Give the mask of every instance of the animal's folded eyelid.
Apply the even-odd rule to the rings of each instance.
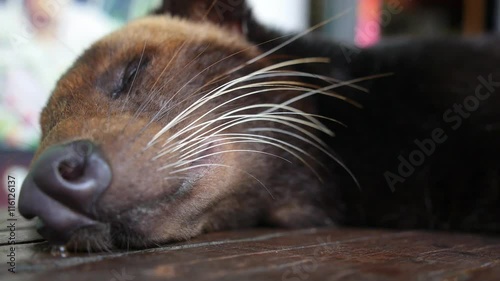
[[[114,100],[119,98],[120,96],[128,91],[130,91],[133,85],[141,70],[148,66],[150,60],[146,58],[140,57],[141,58],[136,58],[130,61],[124,69],[120,71],[119,80],[116,87],[111,91],[110,98]]]

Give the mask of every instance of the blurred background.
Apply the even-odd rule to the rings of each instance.
[[[40,136],[39,117],[41,110],[60,76],[83,51],[94,41],[134,18],[143,16],[160,4],[161,0],[0,0],[0,174],[2,179],[0,183],[0,208],[7,206],[7,175],[16,176],[16,190],[19,190]],[[248,0],[257,18],[267,25],[289,33],[301,30],[348,10],[346,15],[318,31],[331,38],[364,47],[372,45],[383,39],[398,36],[433,36],[456,35],[471,36],[484,33],[493,33],[500,30],[500,0]]]

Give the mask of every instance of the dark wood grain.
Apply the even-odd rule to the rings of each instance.
[[[0,280],[175,280],[369,280],[500,280],[500,237],[468,234],[436,233],[420,231],[397,231],[366,229],[315,229],[293,230],[260,229],[208,234],[186,242],[167,245],[158,248],[136,251],[121,251],[110,253],[71,253],[65,258],[52,256],[48,245],[32,230],[33,224],[27,224],[25,228],[16,231],[16,274],[9,273],[7,264],[3,261],[0,266]],[[0,231],[0,254],[5,260],[11,246],[6,244],[6,231]]]

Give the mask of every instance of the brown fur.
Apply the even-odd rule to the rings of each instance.
[[[429,137],[434,128],[449,128],[449,122],[443,119],[443,112],[473,95],[480,77],[493,77],[492,88],[499,85],[497,39],[473,40],[420,40],[389,44],[361,50],[346,50],[346,46],[315,37],[304,38],[283,46],[275,53],[250,63],[255,58],[290,39],[263,28],[250,17],[243,0],[165,0],[155,16],[137,20],[96,43],[80,57],[59,82],[42,115],[42,140],[36,158],[55,145],[78,140],[89,140],[99,147],[112,170],[112,181],[88,214],[98,225],[77,230],[68,245],[77,249],[106,249],[114,247],[146,247],[165,242],[188,239],[204,232],[264,225],[283,227],[327,226],[336,223],[352,225],[500,232],[498,175],[499,141],[497,109],[500,99],[494,93],[457,132],[449,132],[450,140],[443,144],[392,191],[383,175],[398,166],[400,158],[415,150],[414,141]],[[318,114],[347,123],[349,128],[319,117],[326,127],[338,133],[336,139],[301,123],[299,132],[282,123],[268,120],[256,120],[225,129],[224,133],[248,133],[250,128],[265,127],[296,133],[306,139],[317,137],[335,150],[335,157],[298,138],[277,132],[257,132],[258,136],[275,138],[303,150],[304,153],[262,143],[221,141],[221,136],[198,143],[198,149],[222,143],[205,151],[199,151],[192,158],[207,157],[174,167],[185,152],[171,151],[162,156],[166,141],[191,124],[214,120],[229,111],[256,104],[280,104],[309,90],[294,91],[282,90],[247,96],[249,92],[265,88],[240,89],[212,99],[172,127],[152,143],[153,137],[184,110],[221,85],[283,61],[312,57],[327,57],[331,64],[309,63],[288,68],[308,73],[309,77],[286,76],[261,78],[259,82],[311,87],[340,86],[328,77],[345,80],[373,77],[337,90],[349,100],[359,100],[364,110],[330,96],[316,95],[290,105],[307,114]],[[201,134],[225,122],[218,120],[194,135]],[[239,114],[258,114],[263,108],[246,109]],[[186,134],[171,141],[167,145],[192,138]],[[129,86],[129,73],[131,64],[136,71]],[[244,81],[236,86],[244,86],[256,81]],[[37,185],[27,185],[34,191],[41,190]],[[237,102],[225,103],[239,96]],[[294,156],[295,151],[304,161]]]
[[[207,23],[197,23],[169,16],[157,16],[137,20],[93,45],[60,80],[42,115],[43,136],[38,154],[51,145],[86,138],[101,147],[112,167],[114,181],[96,205],[96,216],[103,225],[93,230],[82,230],[74,235],[70,246],[85,247],[90,239],[92,248],[106,248],[114,245],[135,247],[146,246],[167,241],[186,239],[207,231],[254,225],[265,222],[292,226],[330,223],[326,215],[312,204],[304,204],[303,200],[313,201],[315,179],[310,175],[295,179],[283,181],[280,170],[291,168],[277,161],[269,161],[270,157],[248,153],[225,153],[210,158],[210,163],[219,163],[236,168],[220,167],[200,168],[180,175],[189,178],[186,182],[176,179],[165,179],[167,171],[157,172],[161,166],[175,161],[176,154],[156,160],[152,160],[161,149],[161,142],[198,115],[193,115],[186,121],[165,134],[154,146],[144,150],[151,138],[179,112],[209,90],[222,83],[270,64],[266,59],[219,79],[222,73],[242,65],[259,54],[257,49],[240,36]],[[148,61],[148,65],[138,73],[132,90],[114,101],[109,96],[120,74],[130,61],[138,58]],[[289,94],[280,93],[264,98],[259,98],[259,102],[271,102],[284,101]],[[293,190],[306,185],[312,186],[307,196],[297,197]],[[253,145],[254,149],[280,155],[284,153],[261,145]],[[215,99],[195,114],[201,114],[221,102]],[[239,149],[237,143],[217,149]],[[237,104],[250,104],[254,98],[248,98]],[[159,118],[152,118],[163,108],[165,113]],[[182,185],[191,185],[183,191],[179,189]],[[274,183],[288,184],[286,189]],[[280,174],[269,174],[266,170],[272,170]],[[245,150],[253,146],[246,145]]]

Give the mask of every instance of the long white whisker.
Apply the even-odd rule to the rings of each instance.
[[[246,131],[251,132],[267,132],[278,133],[287,135],[304,142],[311,145],[319,150],[328,156],[332,158],[335,158],[330,152],[316,143],[298,134],[284,130],[280,129],[264,127],[259,127],[261,128],[251,128]]]
[[[161,78],[177,56],[179,55],[182,50],[184,50],[184,47],[188,41],[184,41],[181,45],[176,51],[169,61],[162,70],[161,72],[151,87],[149,92],[152,92],[152,96],[148,101],[141,105],[141,107],[146,107],[156,94],[161,92],[161,89],[163,89],[163,86],[159,89],[158,90],[154,90],[157,84],[160,80]],[[166,81],[163,85],[167,85],[173,80],[175,76],[171,76],[169,80]],[[150,123],[152,123],[159,116],[155,115],[151,119]]]
[[[293,115],[306,116],[313,117],[319,120],[319,119],[323,119],[331,122],[336,123],[342,126],[347,128],[348,126],[342,122],[336,119],[328,117],[321,115],[306,113],[287,112],[271,112],[273,113],[268,113],[268,115]]]
[[[236,137],[228,137],[221,139],[217,139],[217,141],[225,141],[222,143],[218,143],[214,145],[208,147],[196,148],[186,152],[181,156],[178,158],[181,160],[185,160],[202,152],[205,151],[218,147],[228,145],[240,143],[254,143],[265,144],[276,145],[272,143],[260,140],[261,139],[246,137],[248,138]],[[281,158],[281,159],[291,163],[289,160],[278,156],[277,157]],[[229,141],[228,143],[228,140],[240,140],[238,141]]]
[[[330,130],[314,117],[302,114],[303,112],[299,110],[292,107],[284,106],[279,105],[281,104],[257,104],[239,108],[224,114],[221,116],[212,120],[207,121],[197,125],[194,124],[201,119],[201,117],[197,119],[186,127],[170,137],[167,142],[185,133],[195,129],[201,127],[190,135],[191,136],[184,138],[189,140],[192,136],[196,135],[212,124],[222,120],[229,119],[233,119],[237,117],[252,117],[256,118],[263,117],[281,119],[291,121],[305,125],[316,129],[329,135],[334,136],[333,132]],[[233,114],[243,111],[253,109],[257,109],[260,108],[279,108],[291,111],[296,113],[300,116],[306,117],[309,121],[302,120],[302,119],[279,116],[267,114],[257,114],[235,115]]]
[[[282,104],[283,105],[288,105],[316,94],[325,92],[332,89],[340,87],[344,85],[344,83],[354,83],[361,82],[366,80],[384,77],[386,77],[394,74],[392,73],[384,73],[386,74],[381,74],[369,76],[351,80],[346,82],[332,85],[316,90],[311,91],[290,99]],[[269,109],[269,110],[264,112],[264,113],[268,113],[278,109],[278,108],[274,109]],[[326,95],[332,95],[327,93],[326,93]]]
[[[353,8],[349,8],[329,19],[318,24],[298,34],[290,39],[270,50],[262,54],[247,62],[247,64],[251,64],[261,59],[266,57],[275,52],[279,50],[293,42],[301,38],[315,30],[345,15],[350,12]]]
[[[341,83],[346,82],[346,81],[327,76],[298,71],[292,70],[277,70],[275,71],[268,71],[266,75],[270,75],[266,77],[293,77],[314,78],[330,83]],[[349,85],[344,85],[346,86],[360,91],[366,93],[370,92],[367,88],[354,84],[347,84]]]
[[[287,121],[274,118],[274,116],[267,117],[253,117],[255,115],[249,115],[253,118],[246,116],[225,123],[215,127],[210,130],[205,132],[197,137],[202,137],[208,134],[215,135],[223,131],[235,126],[246,123],[256,121],[265,121],[277,123],[281,124],[296,130],[313,139],[317,142],[326,147],[328,146],[319,138],[312,133],[305,129],[292,123]],[[181,142],[188,143],[192,142],[197,139],[190,138],[192,139],[188,138]],[[174,151],[177,149],[173,149],[170,151]]]
[[[266,144],[277,147],[285,151],[293,156],[309,168],[321,181],[321,177],[319,175],[312,166],[299,155],[286,147],[289,147],[309,157],[317,163],[322,166],[326,169],[322,163],[314,157],[304,150],[300,148],[285,141],[275,138],[267,136],[260,135],[246,134],[223,134],[219,136],[235,136],[231,138],[224,138],[221,140],[236,139],[242,139],[250,141],[243,141],[247,143],[252,142]],[[209,148],[204,148],[197,150],[195,149],[188,151],[189,155],[184,157],[185,158],[191,157],[200,153],[205,150],[207,150],[214,147],[229,144],[224,142],[223,144],[216,145]],[[229,142],[232,143],[238,143],[236,142]],[[218,137],[217,135],[213,137]]]
[[[220,151],[201,156],[197,158],[191,159],[186,160],[177,162],[176,165],[167,165],[162,167],[157,170],[159,171],[164,170],[170,167],[177,167],[189,164],[212,156],[229,153],[238,152],[252,153],[261,154],[278,158],[285,161],[290,162],[290,161],[284,158],[274,154],[256,150],[247,150],[242,149],[238,150],[228,150]]]
[[[237,134],[234,133],[230,134],[225,134],[215,135],[208,138],[217,138],[217,141],[238,140],[245,140],[243,141],[238,141],[226,142],[221,144],[217,144],[207,148],[202,147],[202,148],[197,147],[186,152],[178,158],[182,160],[193,156],[198,154],[202,152],[216,147],[230,144],[241,143],[257,143],[269,145],[274,146],[285,151],[294,156],[294,152],[285,147],[286,146],[291,148],[311,158],[320,164],[322,164],[311,155],[302,149],[283,140],[267,136],[251,134]],[[304,161],[302,158],[298,158],[299,160]]]
[[[186,171],[197,168],[208,167],[221,167],[233,169],[243,173],[257,181],[270,195],[273,200],[275,199],[271,192],[270,191],[265,185],[265,184],[261,182],[258,178],[251,174],[241,169],[231,166],[227,165],[210,163],[211,164],[205,164],[195,165],[185,168],[170,172],[170,174],[174,174]]]
[[[310,58],[306,59],[300,59],[288,61],[280,63],[267,67],[244,76],[233,80],[211,91],[204,96],[198,101],[189,106],[174,118],[156,134],[148,144],[147,147],[149,147],[162,135],[171,128],[178,123],[180,119],[187,115],[191,114],[194,111],[199,108],[207,102],[215,97],[219,96],[221,95],[216,93],[224,92],[227,89],[237,84],[247,80],[249,78],[268,71],[294,65],[301,64],[316,62],[321,62],[326,63],[330,61],[325,58]],[[211,96],[211,99],[207,99],[205,98]]]
[[[361,189],[359,182],[354,174],[340,159],[329,152],[320,146],[309,140],[299,135],[283,130],[272,128],[252,128],[254,129],[249,129],[249,131],[263,131],[278,132],[289,135],[308,143],[312,145],[324,153],[328,156],[344,169],[350,176],[353,180],[359,189]]]
[[[333,88],[344,86],[342,85],[346,84],[350,84],[350,83],[363,81],[368,79],[372,79],[392,75],[391,73],[385,74],[376,75],[355,79],[339,84],[328,86],[323,88],[310,91],[303,94],[299,96],[293,98],[281,104],[276,106],[265,111],[262,113],[269,113],[275,111],[276,109],[283,108],[282,104],[285,106],[297,101],[318,93],[330,96],[333,94],[325,92]],[[209,113],[226,104],[234,101],[249,95],[261,93],[263,91],[254,91],[254,92],[243,95],[230,100],[224,103],[224,104],[212,109],[208,112],[203,115],[189,125],[184,128],[184,131],[190,129],[191,125],[195,123],[205,116]],[[318,120],[312,120],[321,127],[326,128]],[[298,88],[285,89],[277,88],[283,90],[300,90],[302,88],[296,89]],[[305,88],[301,90],[311,90],[309,88]],[[276,89],[268,89],[269,91],[274,90],[278,90]],[[176,137],[180,134],[178,133],[174,136]],[[175,137],[171,137],[169,140],[173,139]]]

